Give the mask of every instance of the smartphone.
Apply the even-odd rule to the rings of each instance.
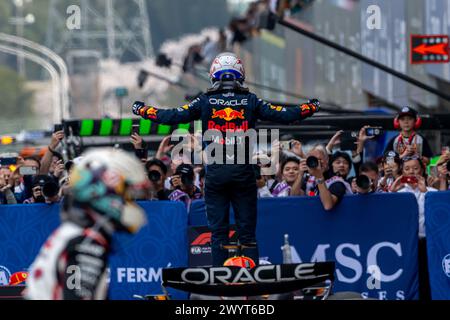
[[[412,176],[405,176],[401,178],[401,183],[405,183],[416,184],[418,183],[418,179],[416,177]]]
[[[279,143],[281,144],[281,145],[284,150],[290,150],[292,145],[291,141],[283,141]]]
[[[358,133],[353,131],[344,131],[341,136],[341,142],[340,146],[341,150],[356,150],[357,146],[356,144]]]
[[[53,132],[55,133],[63,130],[63,125],[61,124],[55,124],[54,126],[54,130]]]
[[[3,166],[7,166],[16,165],[17,163],[17,158],[15,157],[9,157],[5,158],[1,158],[0,161],[0,165]]]
[[[382,129],[378,127],[368,127],[370,128],[366,128],[365,131],[366,136],[370,137],[374,136],[378,136],[382,133]]]
[[[37,174],[37,168],[35,167],[20,167],[19,170],[20,175],[24,176],[35,175]]]
[[[132,127],[132,134],[139,134],[140,130],[140,125],[138,124],[133,124]]]

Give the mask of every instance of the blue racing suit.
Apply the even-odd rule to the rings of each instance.
[[[152,106],[147,106],[142,102],[135,102],[133,109],[134,113],[157,123],[168,124],[190,123],[195,120],[201,120],[203,134],[208,131],[218,133],[210,140],[225,146],[231,144],[236,148],[241,142],[237,140],[217,138],[222,134],[238,131],[244,132],[255,127],[258,119],[285,123],[289,123],[309,117],[319,110],[319,104],[317,100],[295,107],[289,107],[275,106],[260,99],[256,95],[245,90],[223,89],[202,94],[188,105],[173,109],[159,109]],[[228,251],[221,247],[228,244],[229,226],[229,211],[231,202],[234,212],[239,243],[245,248],[240,252],[258,263],[259,257],[256,241],[257,207],[257,190],[254,166],[247,162],[243,164],[235,161],[231,164],[224,158],[222,163],[212,163],[207,159],[205,187],[205,200],[209,227],[213,233],[211,238],[213,266],[221,266],[228,257]],[[225,150],[224,155],[229,155],[229,149]]]

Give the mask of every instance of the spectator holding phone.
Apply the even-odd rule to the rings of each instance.
[[[55,161],[54,157],[59,158],[61,157],[62,160],[61,154],[57,152],[58,147],[60,146],[61,142],[64,138],[64,130],[53,132],[50,143],[47,148],[47,150],[43,157],[42,157],[40,170],[39,174],[48,174],[52,165],[53,161]]]
[[[421,158],[423,163],[427,165],[433,154],[426,138],[425,138],[417,132],[421,125],[422,121],[417,112],[413,109],[409,107],[403,107],[394,120],[394,127],[397,129],[401,129],[399,135],[391,139],[386,147],[385,152],[392,150],[399,154],[400,159],[407,157],[417,156]]]
[[[41,163],[39,159],[35,157],[27,157],[24,159],[19,159],[17,163],[17,168],[15,174],[14,172],[11,178],[15,181],[10,184],[17,185],[14,191],[16,199],[19,204],[32,197],[32,186],[34,177],[40,174],[41,170]]]
[[[150,159],[145,165],[145,166],[150,182],[149,190],[150,194],[150,200],[169,200],[169,196],[171,191],[165,188],[164,187],[164,182],[166,178],[167,172],[168,171],[167,167],[161,160],[157,159]]]
[[[361,165],[363,152],[366,141],[375,137],[381,134],[381,128],[374,128],[367,125],[360,129],[358,135],[354,134],[356,137],[355,146],[347,147],[352,150],[352,156],[351,161],[355,167],[355,170],[358,171],[359,167],[360,163]],[[341,130],[336,132],[334,136],[330,140],[327,145],[326,148],[328,155],[332,155],[336,147],[342,144],[343,140],[345,140],[344,136],[344,132],[345,131]],[[342,145],[341,150],[342,151],[347,148],[343,148],[344,145]]]
[[[397,178],[391,188],[391,192],[409,192],[414,194],[418,203],[419,215],[419,296],[421,300],[426,300],[430,299],[430,291],[428,275],[426,243],[425,217],[424,212],[425,196],[427,192],[438,191],[435,189],[427,186],[425,171],[425,166],[421,159],[417,156],[413,156],[411,157],[404,157],[402,161],[402,175]]]
[[[424,212],[425,194],[430,191],[438,191],[435,189],[427,186],[425,171],[425,166],[421,159],[417,156],[405,157],[402,161],[402,175],[399,176],[392,185],[390,189],[391,192],[409,192],[414,194],[417,200],[419,208],[419,237],[425,237]]]

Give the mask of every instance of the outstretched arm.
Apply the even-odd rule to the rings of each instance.
[[[185,105],[181,107],[172,109],[161,109],[151,106],[146,106],[144,102],[136,101],[132,107],[133,113],[142,117],[158,123],[167,124],[169,125],[183,123],[188,123],[192,121],[200,119],[201,115],[202,96],[192,101],[189,105]]]
[[[260,99],[259,98],[257,106],[257,117],[263,120],[279,122],[284,123],[291,123],[295,121],[304,119],[310,117],[315,113],[319,111],[320,107],[320,102],[316,99],[311,100],[304,104],[295,107],[291,107],[275,106]]]

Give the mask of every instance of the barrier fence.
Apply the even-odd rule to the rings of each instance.
[[[262,199],[258,201],[258,218],[257,235],[261,259],[274,264],[281,263],[284,234],[289,234],[293,262],[324,261],[336,261],[335,291],[357,291],[364,297],[393,300],[409,300],[418,298],[418,208],[414,194],[379,194],[364,196],[346,196],[334,210],[325,212],[318,198],[301,197]],[[207,223],[203,200],[193,202],[189,214],[183,204],[172,202],[140,202],[147,214],[148,224],[135,236],[121,234],[114,237],[114,251],[110,260],[110,288],[109,297],[114,300],[133,299],[133,295],[161,294],[161,284],[162,268],[187,266],[191,262],[203,255],[203,261],[209,262],[209,245],[210,235],[205,227]],[[28,269],[45,240],[59,224],[59,205],[5,205],[0,207],[0,285],[7,285],[11,274]],[[450,191],[427,194],[425,206],[429,272],[433,299],[450,299]],[[187,294],[179,291],[169,290],[174,299],[187,299]],[[232,229],[230,235],[236,237]]]

